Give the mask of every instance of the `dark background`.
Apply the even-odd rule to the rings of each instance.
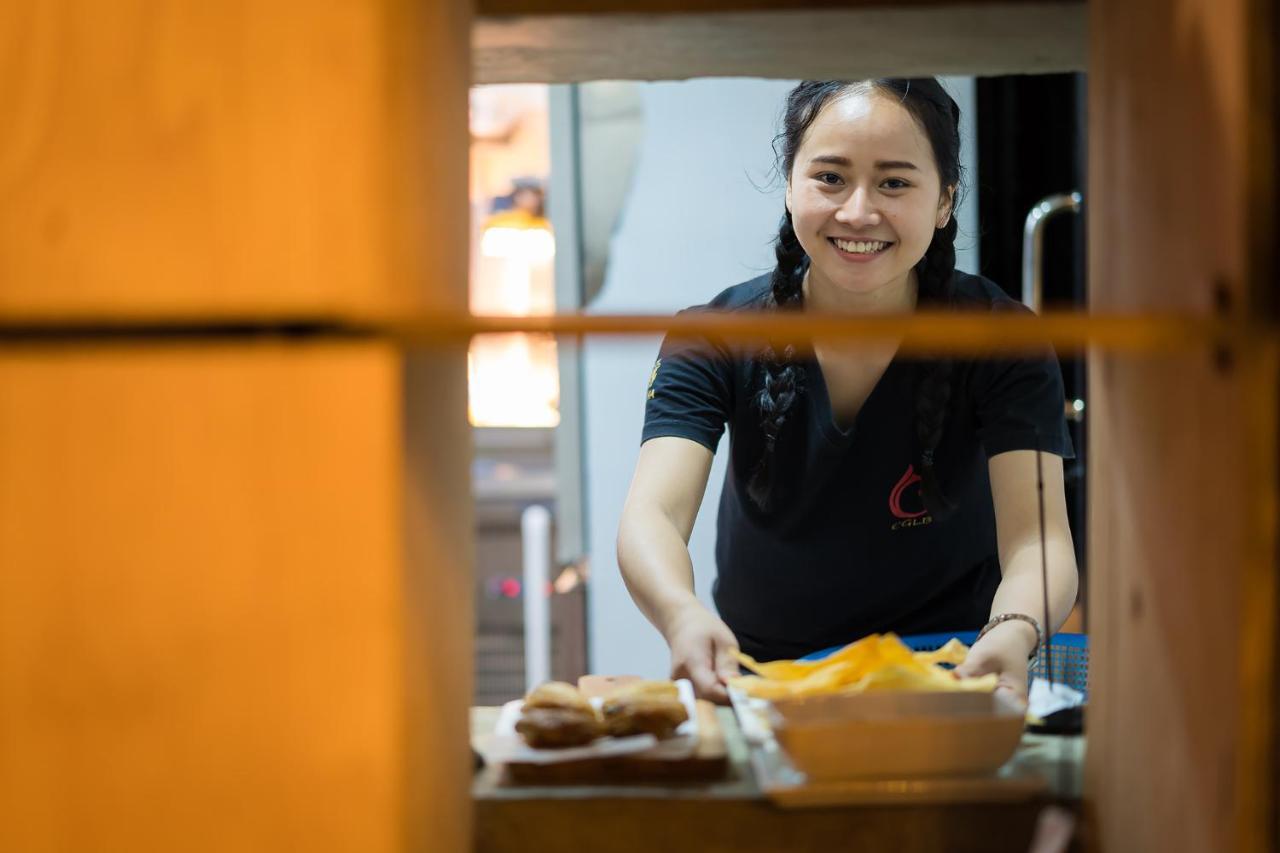
[[[981,272],[1020,301],[1023,227],[1028,212],[1045,196],[1076,191],[1085,196],[1087,159],[1086,78],[1083,74],[987,77],[976,80],[978,172],[970,190],[977,193],[980,223],[979,246]],[[1044,310],[1086,309],[1087,294],[1084,214],[1063,212],[1050,219],[1044,231]],[[1081,575],[1081,600],[1084,601],[1087,532],[1085,462],[1087,450],[1084,422],[1069,424],[1077,458],[1066,463],[1068,508]],[[1088,400],[1084,358],[1063,358],[1062,363],[1067,399]]]

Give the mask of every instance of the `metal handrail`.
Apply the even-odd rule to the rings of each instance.
[[[1065,194],[1057,194],[1045,197],[1033,207],[1024,221],[1022,279],[1022,302],[1039,314],[1043,303],[1043,277],[1041,259],[1043,251],[1043,232],[1049,218],[1063,211],[1080,212],[1083,198],[1078,191]]]

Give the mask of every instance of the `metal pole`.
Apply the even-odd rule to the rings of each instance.
[[[524,635],[526,691],[550,679],[550,603],[548,591],[550,581],[551,513],[545,506],[533,505],[524,510],[521,519],[523,570],[523,587]]]

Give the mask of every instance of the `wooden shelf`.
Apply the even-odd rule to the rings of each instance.
[[[479,0],[476,4],[476,14],[479,19],[507,16],[528,15],[540,16],[564,14],[602,15],[621,14],[669,14],[726,13],[749,11],[803,11],[902,8],[915,6],[928,8],[989,6],[1044,6],[1047,0],[932,0],[625,0],[506,0]]]
[[[683,79],[695,77],[738,76],[773,78],[853,78],[934,74],[983,75],[1080,71],[1086,67],[1087,17],[1084,2],[989,2],[977,0],[961,3],[796,3],[749,0],[729,4],[730,12],[713,0],[681,5],[669,0],[635,4],[580,0],[538,3],[530,0],[493,0],[482,4],[472,30],[475,84],[522,82],[564,83],[597,79]]]
[[[92,342],[159,343],[197,339],[268,341],[278,338],[382,338],[410,347],[458,344],[475,335],[513,333],[549,334],[564,337],[679,334],[703,335],[732,340],[761,340],[769,336],[798,342],[815,337],[847,337],[874,343],[897,340],[906,352],[994,354],[1036,351],[1051,343],[1062,354],[1091,350],[1125,353],[1179,353],[1201,349],[1276,343],[1275,327],[1244,318],[1234,320],[1186,314],[1095,314],[1063,311],[1036,315],[921,312],[902,316],[844,316],[809,313],[701,313],[673,315],[606,315],[581,313],[525,317],[454,315],[421,315],[402,318],[373,318],[362,321],[328,317],[257,319],[200,325],[180,320],[143,324],[123,322],[107,317],[77,317],[60,320],[0,320],[0,347]]]

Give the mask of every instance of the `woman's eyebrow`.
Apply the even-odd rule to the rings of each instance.
[[[919,167],[908,161],[892,160],[882,161],[875,162],[875,168],[880,171],[893,170],[914,170],[919,171]],[[819,155],[811,158],[811,163],[818,164],[827,164],[845,167],[852,167],[852,161],[848,158],[837,155]]]
[[[876,166],[877,170],[919,170],[916,165],[908,161],[877,161]]]

